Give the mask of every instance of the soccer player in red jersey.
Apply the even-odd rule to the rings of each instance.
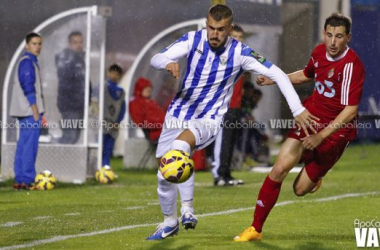
[[[341,14],[333,13],[325,22],[323,34],[324,42],[315,48],[305,69],[287,75],[294,85],[309,82],[315,77],[315,88],[311,96],[305,100],[303,104],[312,114],[320,119],[315,126],[317,132],[308,136],[302,131],[296,130],[290,131],[286,140],[281,147],[276,163],[264,182],[258,196],[252,225],[233,239],[239,242],[257,240],[262,240],[262,228],[267,217],[277,201],[283,181],[291,169],[299,162],[304,162],[304,167],[293,183],[294,193],[298,196],[303,196],[308,193],[313,193],[320,187],[322,178],[334,165],[343,153],[349,142],[355,138],[357,131],[355,126],[359,102],[360,102],[365,73],[363,65],[357,54],[348,46],[351,36],[350,30],[351,26],[351,19]],[[260,85],[270,85],[275,83],[264,76],[259,76],[256,82]]]

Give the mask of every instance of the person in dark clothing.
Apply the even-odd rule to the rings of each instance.
[[[75,120],[82,120],[84,116],[85,84],[85,59],[84,61],[85,54],[83,50],[83,43],[84,41],[82,33],[78,31],[72,31],[68,37],[69,47],[63,50],[63,51],[56,55],[55,60],[58,77],[58,94],[57,105],[64,121]],[[77,127],[75,128],[62,128],[63,134],[59,142],[63,144],[74,144],[79,140],[81,128]]]
[[[241,105],[242,116],[241,117],[241,123],[243,128],[240,129],[238,135],[238,140],[237,149],[242,153],[244,157],[248,156],[257,162],[268,164],[269,162],[269,149],[266,143],[268,136],[264,132],[261,125],[257,122],[252,114],[252,112],[258,105],[262,97],[262,93],[260,89],[255,88],[251,82],[248,81],[244,83],[244,92]],[[245,123],[248,126],[244,126]]]

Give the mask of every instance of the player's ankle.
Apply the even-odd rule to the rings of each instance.
[[[260,233],[262,232],[262,226],[257,223],[253,222],[251,226],[254,227],[257,232]]]
[[[164,219],[164,225],[166,226],[173,227],[177,225],[178,220],[176,215],[171,215],[173,216],[165,216]]]

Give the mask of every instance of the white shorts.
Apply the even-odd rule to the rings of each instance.
[[[170,150],[172,142],[186,129],[190,130],[194,134],[196,141],[196,145],[195,150],[199,150],[206,147],[214,141],[221,127],[222,121],[206,118],[183,121],[173,116],[167,112],[160,137],[158,142],[156,154],[156,158],[160,158],[166,153]]]

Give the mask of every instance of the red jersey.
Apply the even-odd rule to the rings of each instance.
[[[331,58],[326,51],[326,44],[320,44],[313,50],[309,62],[303,71],[305,76],[309,78],[315,78],[315,87],[312,95],[304,101],[304,106],[314,115],[320,118],[323,125],[322,130],[325,124],[334,120],[347,105],[358,105],[360,101],[363,87],[365,71],[362,62],[354,51],[348,47],[341,56],[335,58]],[[355,119],[345,128],[340,129],[338,133],[340,137],[345,137],[349,140],[355,139],[356,134]]]

